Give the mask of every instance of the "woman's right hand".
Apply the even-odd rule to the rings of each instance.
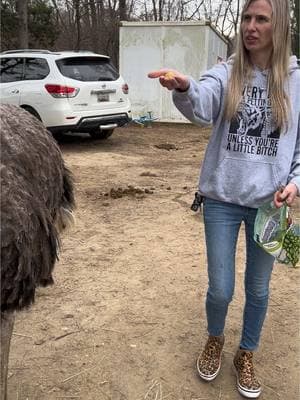
[[[168,90],[172,90],[176,89],[180,91],[187,91],[190,85],[189,78],[186,76],[175,70],[171,69],[164,68],[159,70],[149,72],[148,77],[152,79],[159,78],[159,81],[162,86],[167,88]]]

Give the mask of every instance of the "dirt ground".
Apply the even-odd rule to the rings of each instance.
[[[204,302],[207,285],[205,250],[202,215],[190,210],[198,180],[198,172],[210,131],[186,125],[153,124],[149,129],[133,126],[117,129],[107,141],[95,141],[84,135],[60,139],[60,145],[67,164],[75,176],[77,205],[75,226],[64,235],[61,256],[55,270],[55,286],[38,291],[35,305],[29,311],[18,314],[11,346],[9,381],[10,400],[48,400],[65,399],[100,400],[238,400],[234,375],[231,369],[232,359],[240,338],[243,301],[244,238],[242,229],[238,246],[235,296],[230,308],[226,328],[226,340],[221,373],[215,381],[209,384],[203,383],[196,374],[195,361],[206,337]],[[299,400],[300,355],[299,340],[299,279],[300,270],[276,264],[273,275],[269,310],[259,350],[255,356],[257,372],[263,384],[262,400]]]

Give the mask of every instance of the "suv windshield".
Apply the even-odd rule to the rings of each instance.
[[[73,57],[71,58],[67,58],[61,59],[56,61],[59,71],[66,77],[74,79],[81,81],[113,81],[119,79],[119,73],[108,58],[94,57]]]

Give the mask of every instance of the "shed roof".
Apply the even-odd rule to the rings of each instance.
[[[180,26],[208,26],[227,44],[228,44],[228,40],[212,25],[210,21],[204,20],[200,20],[196,21],[120,21],[120,26],[124,26],[125,27],[129,26],[140,27],[152,27],[156,26],[161,27],[166,26],[170,27],[175,26],[173,27]]]

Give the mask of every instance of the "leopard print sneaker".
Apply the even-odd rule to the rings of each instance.
[[[261,386],[258,380],[255,375],[253,364],[253,352],[241,349],[239,349],[235,355],[233,363],[237,378],[237,386],[239,393],[243,396],[247,398],[258,398],[261,393]]]
[[[197,360],[197,368],[199,375],[203,380],[207,381],[211,381],[216,378],[220,370],[221,365],[221,361],[222,351],[224,343],[224,335],[220,336],[209,336],[203,351],[200,355]]]

